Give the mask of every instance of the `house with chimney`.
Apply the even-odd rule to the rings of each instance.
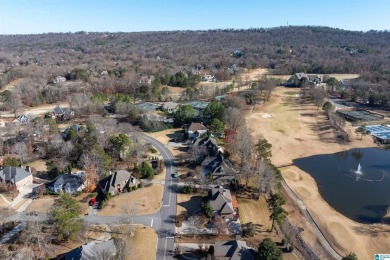
[[[26,170],[20,167],[6,167],[0,170],[0,182],[10,184],[13,186],[18,190],[23,187],[29,185],[33,184],[33,177],[30,171],[31,168],[29,166]]]
[[[201,123],[197,123],[193,122],[191,123],[186,125],[185,128],[185,133],[189,134],[188,135],[188,139],[191,141],[193,141],[197,139],[203,135],[207,133],[208,129]]]
[[[117,171],[109,174],[106,178],[102,179],[99,183],[99,187],[102,192],[106,195],[111,192],[111,195],[116,195],[120,193],[125,191],[127,188],[132,187],[139,187],[140,181],[135,178],[131,173],[125,170],[119,170]]]
[[[209,136],[210,137],[199,138],[194,142],[193,147],[199,151],[203,151],[203,156],[200,160],[200,164],[202,167],[204,174],[211,177],[214,184],[221,185],[228,185],[235,179],[238,172],[233,166],[230,160],[224,157],[222,149],[218,145],[216,141],[213,137]]]
[[[57,106],[52,110],[51,117],[57,121],[61,122],[67,120],[68,120],[74,117],[75,115],[74,111],[71,109],[70,108]]]
[[[162,106],[161,108],[162,110],[167,112],[168,113],[173,113],[179,108],[179,104],[175,102],[171,101],[167,102],[165,102]]]
[[[256,251],[248,246],[245,241],[241,240],[232,240],[228,241],[216,241],[214,245],[214,251],[213,255],[214,259],[220,259],[241,260],[251,260],[255,259]]]
[[[78,175],[72,174],[61,174],[54,180],[52,182],[46,183],[46,187],[49,191],[57,193],[62,192],[66,193],[73,194],[80,191],[81,192],[85,187],[85,183],[82,177]]]
[[[210,189],[208,193],[208,200],[210,204],[210,205],[214,211],[214,215],[219,215],[223,218],[230,219],[237,219],[238,217],[238,205],[237,201],[231,194],[230,190],[224,188],[219,186],[216,187],[211,189]]]

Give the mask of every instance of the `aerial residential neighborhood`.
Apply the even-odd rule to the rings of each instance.
[[[316,1],[310,3],[285,1],[176,1],[31,1],[0,1],[0,259],[19,260],[61,259],[68,260],[165,260],[169,259],[242,260],[323,260],[390,259],[390,34],[387,22],[390,4],[384,1],[374,4],[368,1],[328,3]]]

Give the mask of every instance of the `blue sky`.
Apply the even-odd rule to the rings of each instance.
[[[272,27],[289,25],[320,25],[352,30],[365,31],[372,29],[379,30],[390,30],[390,0],[324,0],[320,1],[273,0],[264,1],[260,0],[156,0],[48,0],[0,0],[0,34],[18,34],[52,32],[99,31],[123,32],[144,31],[213,29],[218,28],[245,28]]]

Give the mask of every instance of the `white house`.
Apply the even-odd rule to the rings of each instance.
[[[185,131],[188,135],[189,140],[195,140],[199,137],[206,133],[207,133],[208,129],[201,123],[195,123],[193,122],[185,126]]]

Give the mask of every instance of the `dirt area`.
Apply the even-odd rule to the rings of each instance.
[[[5,207],[9,206],[8,205],[1,196],[0,199],[0,208]]]
[[[12,91],[19,82],[23,80],[24,79],[19,78],[19,79],[14,80],[9,83],[5,85],[1,88],[0,93],[1,93],[7,90]]]
[[[156,256],[157,236],[156,232],[151,228],[140,225],[133,226],[133,231],[134,235],[132,237],[127,234],[122,234],[114,232],[111,232],[110,228],[106,226],[91,226],[89,232],[87,232],[88,239],[109,239],[113,237],[120,238],[124,240],[126,244],[126,253],[125,260],[129,260],[152,259],[154,260]],[[113,230],[121,230],[122,225],[117,225],[113,227]],[[95,230],[100,230],[104,232],[98,232]]]
[[[203,197],[206,196],[206,193],[192,194],[183,194],[179,193],[178,195],[177,193],[177,215],[184,214],[192,215],[193,214],[199,213],[201,209],[201,205],[203,200]]]
[[[350,123],[346,126],[352,133],[351,142],[344,144],[340,144],[335,141],[334,132],[328,125],[327,119],[322,110],[311,104],[300,103],[298,98],[292,97],[291,93],[283,94],[295,90],[279,87],[275,92],[271,101],[264,105],[258,106],[247,117],[247,122],[255,139],[266,138],[272,145],[273,163],[278,166],[291,164],[293,159],[319,154],[333,153],[356,148],[371,147],[375,146],[370,136],[366,136],[361,140],[357,140]],[[342,256],[352,251],[356,253],[360,259],[370,259],[375,252],[390,252],[390,227],[378,224],[372,225],[366,225],[355,222],[345,217],[330,207],[321,197],[314,179],[308,174],[294,166],[282,169],[283,175],[289,185],[300,197],[327,238]],[[302,233],[303,238],[310,244],[314,243],[312,234],[304,226],[304,218],[298,214],[291,214],[290,208],[290,221],[305,228]],[[290,117],[295,118],[297,122],[285,123]],[[261,117],[265,112],[273,117],[267,118]]]
[[[17,204],[12,206],[12,207],[15,211],[29,200],[27,199],[22,199],[22,200],[17,203]]]
[[[145,215],[154,213],[158,211],[161,207],[162,200],[164,187],[163,185],[154,184],[150,187],[145,187],[129,193],[124,193],[120,195],[113,197],[103,209],[98,212],[98,216],[114,216],[123,215],[123,210],[121,205],[126,205],[126,203],[130,203],[134,210],[137,215]]]
[[[25,114],[29,114],[29,113],[33,114],[37,116],[41,116],[53,110],[56,106],[69,107],[69,103],[63,102],[58,102],[60,103],[52,104],[48,104],[35,107],[31,108],[27,108],[21,113]],[[1,117],[4,118],[14,118],[15,115],[12,113],[8,111],[2,111],[0,114]]]
[[[27,207],[25,211],[28,212],[35,211],[39,213],[47,213],[51,211],[53,207],[55,199],[56,198],[44,198],[46,197],[32,201],[32,203]]]
[[[254,81],[258,80],[264,75],[268,74],[269,72],[269,70],[268,69],[258,68],[257,69],[249,70],[244,73],[243,74],[244,77],[249,80]]]
[[[338,80],[349,79],[355,79],[360,77],[360,75],[358,74],[307,74],[310,75],[329,75],[330,77],[334,77]],[[267,78],[273,78],[278,79],[287,80],[293,75],[268,75]]]

